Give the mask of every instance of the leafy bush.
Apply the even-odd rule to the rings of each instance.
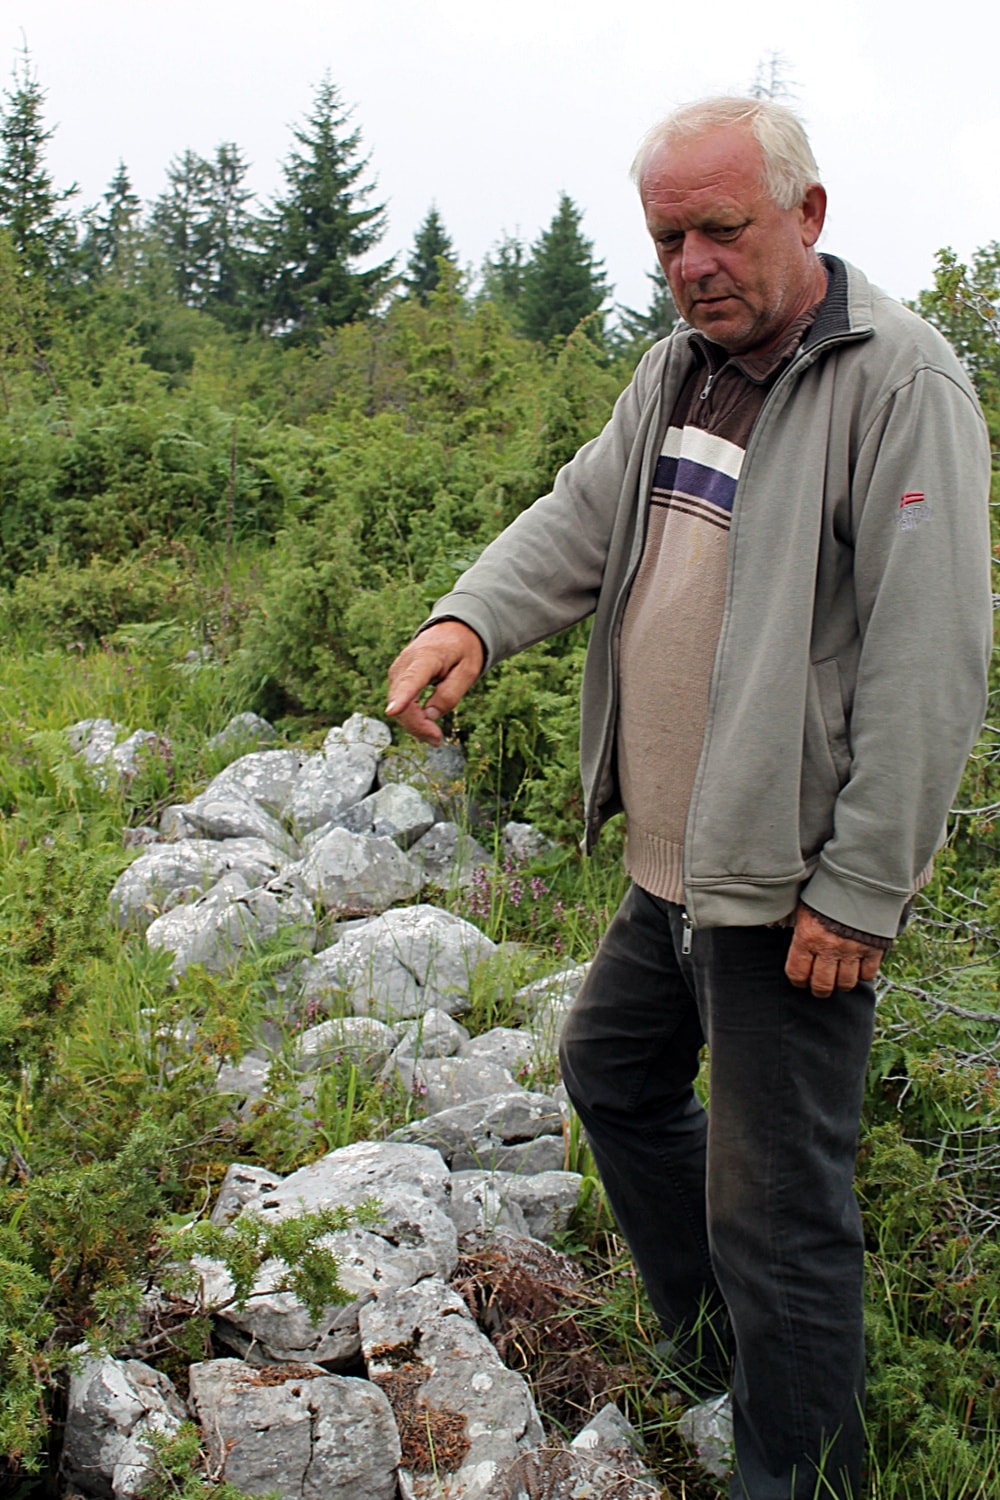
[[[49,644],[88,646],[110,637],[122,626],[138,622],[163,621],[180,612],[189,613],[196,601],[195,584],[183,555],[167,556],[142,554],[112,563],[96,556],[84,565],[64,565],[51,556],[41,571],[19,575],[9,593],[0,600],[0,607],[6,629]]]

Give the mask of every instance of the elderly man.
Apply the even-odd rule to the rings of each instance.
[[[486,666],[595,612],[583,691],[581,749],[590,842],[607,816],[625,808],[630,886],[563,1030],[562,1075],[586,1128],[609,1199],[667,1334],[672,1367],[696,1391],[732,1388],[736,1460],[730,1495],[758,1500],[859,1496],[863,1446],[862,1232],[851,1183],[879,963],[943,836],[945,817],[983,713],[990,632],[987,434],[968,380],[942,338],[836,257],[816,254],[827,199],[796,117],[770,101],[716,99],[681,109],[649,133],[634,168],[649,231],[684,324],[645,356],[604,431],[558,474],[553,491],[520,516],[461,579],[391,668],[388,712],[425,740]],[[707,1115],[692,1088],[706,1042],[712,1071]]]

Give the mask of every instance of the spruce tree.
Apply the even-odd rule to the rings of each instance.
[[[517,305],[517,319],[523,331],[531,338],[547,344],[554,338],[565,339],[583,319],[598,312],[610,291],[601,262],[594,259],[592,242],[581,234],[582,213],[564,191],[551,223],[534,244],[523,274],[523,289]],[[604,321],[599,314],[588,326],[591,336],[600,343]]]
[[[135,273],[140,235],[140,200],[133,190],[125,164],[120,160],[115,174],[102,197],[101,205],[90,209],[85,216],[86,228],[82,257],[88,279],[110,273],[126,283]]]
[[[254,195],[244,183],[249,167],[236,143],[228,142],[220,145],[212,162],[208,191],[203,203],[206,211],[210,262],[208,270],[208,283],[203,304],[207,309],[231,323],[241,320],[239,315],[246,302],[255,251],[257,223],[249,208]]]
[[[55,190],[45,163],[45,146],[55,132],[44,128],[43,115],[45,96],[25,50],[19,67],[15,65],[11,87],[4,91],[0,120],[0,227],[5,228],[26,272],[51,284],[71,278],[76,254],[76,232],[72,217],[61,208],[77,191],[75,184],[61,191]]]
[[[505,233],[490,255],[484,260],[481,272],[481,299],[493,302],[512,320],[516,320],[516,309],[523,291],[526,257],[525,246],[518,238]]]
[[[436,205],[432,204],[414,239],[413,249],[407,264],[407,275],[402,279],[408,295],[426,306],[431,293],[438,287],[441,277],[441,267],[438,262],[439,257],[455,265],[456,261],[452,240],[445,229]]]
[[[249,304],[256,246],[257,224],[248,206],[254,194],[244,185],[249,166],[236,143],[224,142],[217,148],[214,158],[207,159],[188,149],[168,166],[168,190],[154,204],[150,224],[160,240],[172,273],[176,293],[188,306],[212,312],[230,324],[251,321]]]
[[[265,216],[262,228],[263,296],[266,322],[274,330],[297,342],[317,339],[324,327],[336,327],[368,314],[389,290],[393,260],[361,270],[356,263],[377,245],[387,229],[384,205],[369,203],[375,184],[362,181],[369,159],[359,156],[360,130],[347,128],[351,113],[342,104],[336,88],[327,75],[321,83],[304,126],[292,132],[298,145],[284,164],[285,190]]]
[[[210,162],[188,148],[167,167],[168,190],[154,202],[150,223],[161,243],[170,268],[176,294],[186,305],[199,307],[207,294],[211,273],[211,234],[206,202],[210,188],[212,169]]]
[[[618,323],[614,338],[618,351],[624,355],[633,354],[637,356],[654,343],[671,332],[679,316],[663,272],[658,267],[655,271],[645,273],[652,286],[648,308],[643,312],[621,305],[616,308]]]

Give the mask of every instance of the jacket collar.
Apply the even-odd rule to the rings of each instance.
[[[802,340],[801,349],[805,352],[832,339],[862,337],[873,333],[872,287],[862,273],[834,255],[824,252],[820,257],[827,272],[827,290],[814,321]],[[685,343],[698,349],[704,358],[708,359],[707,342],[692,326],[682,322],[675,333],[684,336]]]
[[[815,320],[803,342],[803,349],[808,350],[831,339],[863,336],[873,332],[871,285],[862,274],[836,256],[824,253],[820,257],[828,273],[828,288]]]

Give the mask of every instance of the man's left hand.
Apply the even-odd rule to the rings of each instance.
[[[800,988],[808,988],[816,998],[827,998],[837,989],[852,990],[861,978],[871,982],[877,973],[883,956],[883,950],[839,935],[829,930],[813,912],[800,904],[796,914],[794,933],[784,972],[792,984]]]

